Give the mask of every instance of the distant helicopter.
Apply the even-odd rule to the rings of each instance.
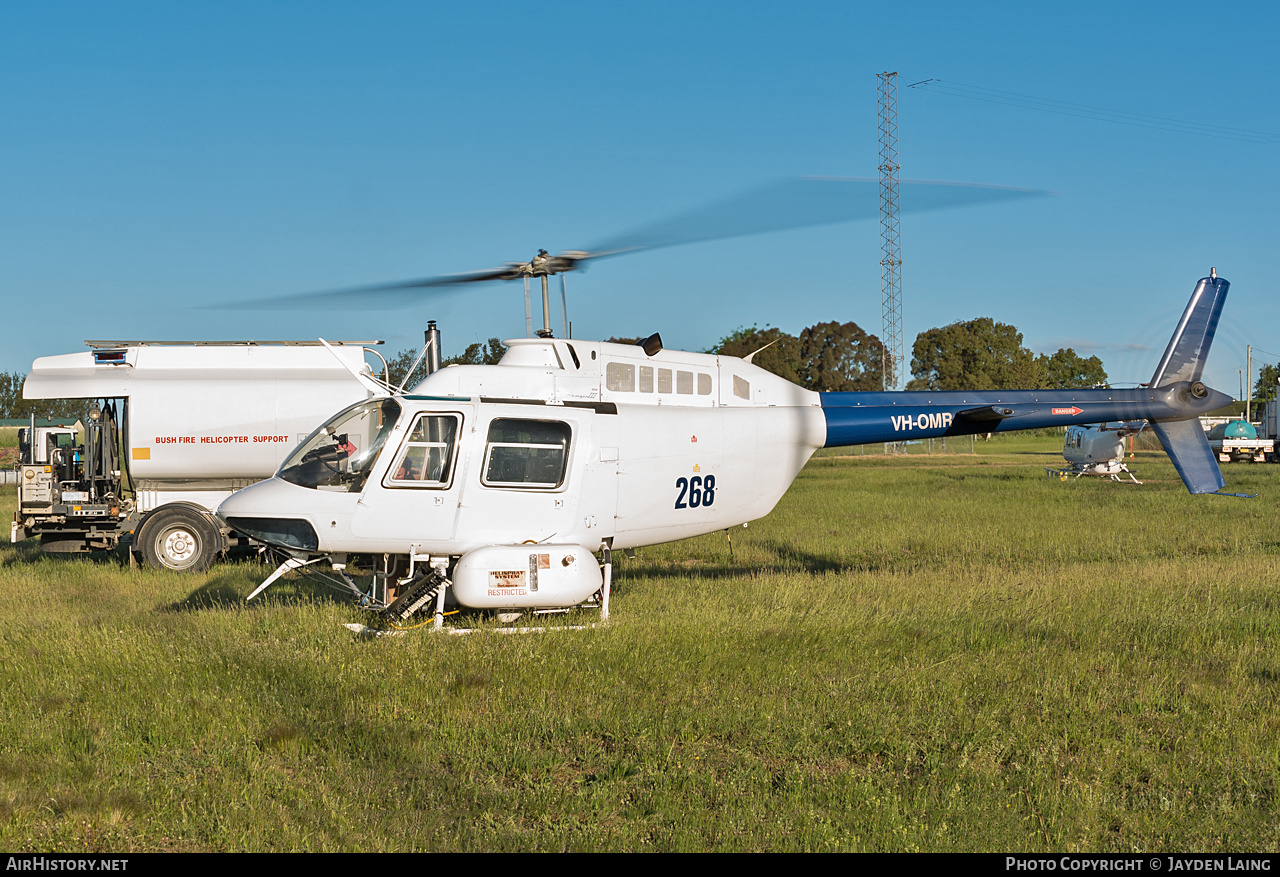
[[[1141,484],[1124,462],[1125,439],[1138,434],[1146,427],[1146,422],[1069,426],[1064,437],[1063,456],[1069,465],[1060,469],[1046,468],[1046,474],[1065,480],[1086,475],[1106,477],[1113,481],[1122,482],[1121,475],[1127,475],[1134,484]]]
[[[1149,420],[1191,494],[1219,491],[1224,479],[1196,417],[1231,401],[1199,380],[1230,284],[1214,272],[1198,282],[1148,388],[950,392],[812,392],[735,357],[664,350],[657,333],[636,346],[549,337],[544,278],[592,257],[586,252],[499,268],[510,277],[541,276],[544,283],[544,331],[539,338],[514,339],[498,365],[457,365],[436,371],[409,392],[360,377],[376,395],[338,412],[289,454],[276,476],[231,495],[217,510],[226,524],[280,550],[286,558],[249,599],[291,569],[328,569],[364,603],[400,621],[431,605],[439,628],[448,605],[499,612],[499,618],[593,606],[608,618],[613,553],[739,526],[768,514],[817,448],[1141,419]],[[360,589],[347,570],[358,557],[373,562],[370,588]],[[494,278],[488,274],[455,276],[452,283]],[[443,279],[411,282],[417,287],[443,284]]]

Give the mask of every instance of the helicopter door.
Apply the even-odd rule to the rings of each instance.
[[[481,545],[552,541],[577,543],[594,548],[603,537],[611,535],[616,501],[616,448],[610,461],[601,463],[599,448],[594,448],[594,419],[608,416],[570,408],[539,411],[534,417],[526,406],[501,406],[478,432],[485,442],[472,450],[473,462],[467,477],[467,492],[458,517],[458,543],[467,548]]]
[[[462,480],[459,476],[459,447],[465,416],[455,412],[420,412],[413,415],[411,426],[397,446],[388,448],[390,462],[377,481],[365,489],[352,522],[352,533],[361,538],[403,540],[421,546],[423,550],[442,550],[434,545],[451,540],[454,532]]]

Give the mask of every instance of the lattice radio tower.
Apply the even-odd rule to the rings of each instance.
[[[900,260],[900,246],[896,88],[897,71],[877,74],[879,82],[879,172],[881,203],[882,273],[882,330],[883,386],[885,390],[898,390],[903,360]]]

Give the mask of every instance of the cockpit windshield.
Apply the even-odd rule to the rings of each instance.
[[[340,492],[360,492],[385,442],[400,414],[400,405],[391,399],[376,399],[357,404],[337,414],[312,434],[285,460],[278,474],[282,479],[307,488]]]

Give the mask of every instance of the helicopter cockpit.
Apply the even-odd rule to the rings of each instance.
[[[278,474],[284,480],[296,485],[317,490],[358,493],[362,491],[369,474],[400,414],[400,405],[392,399],[384,398],[358,403],[338,413],[309,436],[283,463]]]

